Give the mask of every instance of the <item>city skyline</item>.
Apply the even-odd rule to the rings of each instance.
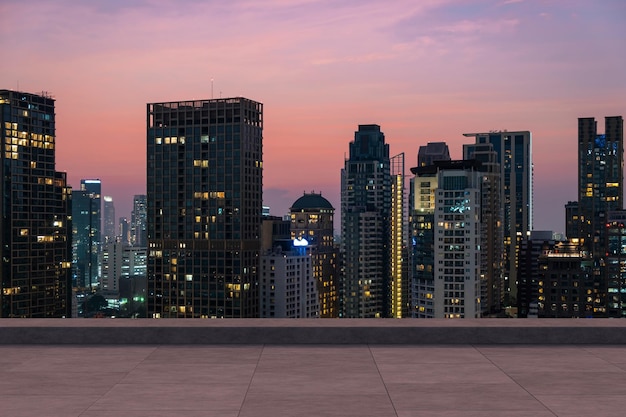
[[[69,185],[78,190],[81,178],[101,178],[103,195],[112,195],[118,215],[130,215],[134,194],[146,194],[145,105],[149,102],[243,96],[262,102],[265,110],[264,149],[264,202],[277,215],[287,214],[289,206],[304,192],[317,191],[339,208],[340,170],[356,124],[378,124],[385,133],[391,154],[406,153],[406,171],[417,164],[417,149],[429,142],[446,141],[453,159],[461,159],[463,144],[471,143],[462,133],[495,130],[528,130],[532,132],[535,188],[535,229],[565,230],[564,204],[577,199],[577,118],[624,115],[626,83],[621,73],[626,57],[618,52],[626,32],[619,19],[626,15],[626,5],[619,1],[587,2],[499,1],[357,2],[330,3],[313,1],[216,4],[199,2],[96,1],[78,5],[68,1],[3,2],[0,9],[0,46],[8,58],[0,73],[5,88],[35,93],[45,90],[56,98],[57,126],[57,170],[67,172]]]

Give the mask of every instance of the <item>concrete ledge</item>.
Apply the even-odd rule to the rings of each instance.
[[[213,320],[171,319],[0,319],[0,345],[23,344],[117,345],[138,344],[162,345],[185,344],[266,344],[270,345],[287,344],[331,344],[335,345],[362,344],[418,345],[437,344],[626,344],[626,320],[612,319],[494,319],[463,320],[369,319],[235,319]]]

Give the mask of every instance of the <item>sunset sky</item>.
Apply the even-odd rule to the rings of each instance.
[[[407,174],[416,163],[418,147],[430,141],[447,141],[454,159],[462,156],[462,144],[472,141],[461,133],[495,130],[531,130],[533,137],[535,200],[535,229],[564,231],[564,203],[577,199],[577,117],[596,117],[600,133],[604,131],[604,116],[626,115],[626,1],[622,0],[396,0],[260,0],[256,1],[160,0],[0,0],[0,87],[35,93],[46,91],[56,98],[57,142],[57,170],[67,172],[71,186],[78,188],[81,178],[101,178],[104,194],[114,197],[117,217],[130,215],[133,194],[145,194],[146,102],[203,99],[213,98],[242,96],[264,103],[264,199],[274,215],[283,215],[302,192],[320,192],[339,209],[340,170],[358,124],[380,124],[393,155],[405,152]]]

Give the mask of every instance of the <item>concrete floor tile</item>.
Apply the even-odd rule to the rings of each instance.
[[[534,395],[562,395],[571,396],[595,394],[622,395],[626,395],[626,372],[622,371],[618,372],[591,372],[571,370],[565,370],[560,372],[554,372],[534,371],[509,373],[510,377],[529,392]]]
[[[0,394],[0,417],[32,417],[36,416],[55,417],[78,417],[91,405],[100,397],[98,396],[68,395],[6,395]]]
[[[319,417],[396,417],[396,413],[388,397],[385,393],[367,395],[358,393],[315,394],[304,391],[286,396],[278,396],[268,397],[267,395],[249,393],[241,410],[240,417]]]
[[[256,364],[260,356],[263,349],[262,345],[244,346],[196,346],[182,345],[180,346],[161,346],[145,358],[145,363],[167,363],[176,364],[180,363],[201,364],[223,364],[238,365],[246,363]]]
[[[370,348],[375,360],[379,364],[410,364],[433,363],[458,363],[462,364],[473,363],[484,363],[489,362],[481,352],[468,345],[459,347],[457,346],[371,346]]]
[[[510,378],[491,363],[487,362],[485,363],[473,363],[463,364],[455,363],[451,364],[447,363],[433,363],[411,364],[404,365],[400,364],[389,365],[385,364],[378,364],[378,368],[381,376],[386,384],[391,383],[446,383],[444,382],[457,383],[477,384],[484,383],[496,383],[507,384],[512,383]]]
[[[324,373],[294,373],[288,374],[262,373],[256,372],[249,389],[249,393],[265,393],[269,395],[276,395],[280,393],[283,395],[291,395],[292,393],[305,392],[320,394],[351,393],[376,394],[385,392],[385,387],[382,380],[377,372],[371,372],[367,373],[359,372],[350,372],[340,375]]]
[[[187,363],[168,363],[160,364],[152,361],[142,363],[129,372],[121,382],[127,384],[159,384],[166,380],[168,384],[183,384],[194,383],[208,385],[219,383],[239,383],[247,385],[250,381],[255,371],[256,365],[252,363],[241,364],[236,366],[232,365],[202,363],[204,364],[195,364],[191,361]]]
[[[25,372],[9,372],[0,371],[0,392],[4,395],[69,395],[103,395],[124,378],[126,373],[95,372],[85,373],[81,372],[71,373],[49,372],[39,372],[35,375]]]
[[[399,417],[529,417],[529,411],[516,411],[496,410],[492,411],[486,410],[398,410],[397,415]],[[533,410],[531,416],[534,417],[555,417],[555,414],[548,410]]]
[[[601,416],[614,417],[624,415],[624,410],[626,410],[626,396],[621,395],[537,395],[537,399],[543,403],[548,408],[558,417],[578,417]]]
[[[473,384],[454,382],[444,382],[446,383],[416,384],[399,383],[393,384],[386,384],[387,389],[395,408],[399,412],[411,412],[421,410],[433,410],[438,412],[447,411],[461,411],[465,412],[474,411],[524,411],[530,413],[545,411],[545,407],[531,395],[516,384]]]
[[[241,410],[237,409],[235,410],[197,410],[185,411],[177,410],[174,414],[171,410],[167,411],[147,410],[148,411],[137,410],[123,411],[123,417],[171,417],[175,415],[175,417],[238,417]],[[110,417],[114,416],[110,410],[88,410],[80,414],[80,417]]]
[[[606,361],[611,363],[618,364],[626,364],[626,346],[590,346],[583,348],[585,351]]]
[[[128,410],[137,411],[144,410],[170,411],[231,410],[240,409],[248,387],[247,384],[228,384],[200,385],[192,383],[186,384],[168,384],[166,375],[164,375],[161,384],[140,385],[132,384],[118,384],[103,396],[90,407],[90,411],[102,410],[117,411],[124,411]]]

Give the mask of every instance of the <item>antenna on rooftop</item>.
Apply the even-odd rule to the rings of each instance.
[[[213,84],[214,80],[215,79],[211,78],[211,99],[213,99]]]

